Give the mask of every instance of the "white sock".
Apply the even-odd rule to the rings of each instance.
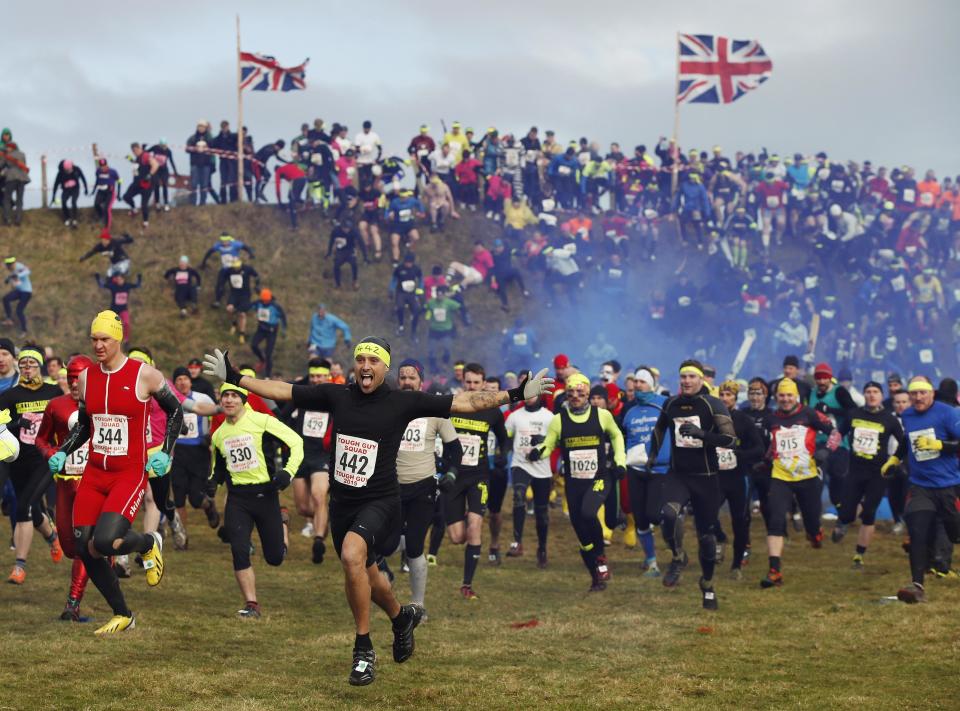
[[[410,570],[409,576],[413,602],[423,605],[428,572],[428,568],[425,556],[426,555],[422,554],[415,558],[408,558],[408,563]]]

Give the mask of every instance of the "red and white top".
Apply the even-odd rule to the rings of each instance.
[[[108,372],[101,366],[87,368],[84,398],[86,409],[91,421],[91,433],[88,445],[90,465],[108,472],[120,472],[138,469],[142,470],[146,461],[148,426],[149,428],[148,410],[149,400],[139,399],[137,388],[143,363],[127,358],[117,370]]]

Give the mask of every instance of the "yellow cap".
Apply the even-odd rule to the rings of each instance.
[[[588,378],[581,373],[574,373],[566,378],[565,384],[565,388],[569,390],[576,387],[583,387],[589,390],[590,388],[590,382]]]
[[[44,357],[38,350],[31,348],[24,348],[18,355],[18,362],[26,358],[30,358],[37,361],[38,365],[42,366],[44,363]]]
[[[796,382],[790,378],[785,378],[780,379],[777,389],[777,394],[783,393],[786,394],[792,394],[799,397],[799,391]]]
[[[219,393],[222,395],[225,392],[230,391],[235,392],[241,395],[245,400],[250,392],[249,391],[241,387],[225,382],[220,385]]]
[[[737,381],[731,380],[727,380],[723,382],[718,386],[718,392],[729,391],[735,395],[739,394],[740,389],[740,385]]]
[[[119,316],[113,310],[105,310],[98,313],[91,323],[90,335],[103,334],[121,343],[123,339],[123,325]]]

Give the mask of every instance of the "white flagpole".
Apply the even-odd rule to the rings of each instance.
[[[237,140],[238,144],[237,159],[237,190],[238,202],[243,202],[244,176],[244,163],[243,159],[244,151],[244,139],[242,95],[242,75],[241,52],[240,27],[239,13],[236,17],[237,51],[237,89],[238,111],[238,121]]]
[[[680,33],[677,32],[675,40],[676,62],[676,75],[674,99],[674,113],[673,144],[671,147],[674,161],[672,166],[671,189],[671,195],[676,193],[678,181],[679,159],[679,144],[678,139],[680,123],[679,99],[680,91],[680,73],[679,69],[680,59]]]

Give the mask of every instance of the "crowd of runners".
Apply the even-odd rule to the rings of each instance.
[[[142,568],[151,587],[163,579],[165,542],[190,556],[187,505],[200,511],[230,551],[246,620],[262,615],[252,564],[252,532],[258,532],[257,555],[273,567],[285,562],[293,519],[312,540],[311,561],[322,565],[331,545],[343,569],[356,632],[349,682],[373,682],[376,658],[369,633],[371,600],[393,620],[393,660],[404,663],[414,652],[414,628],[425,619],[426,582],[442,546],[463,545],[462,599],[476,601],[481,559],[493,566],[524,557],[524,523],[533,517],[536,566],[549,567],[550,526],[566,517],[574,530],[592,594],[604,591],[613,578],[607,548],[616,531],[643,554],[643,575],[677,588],[690,562],[683,529],[695,531],[701,607],[718,610],[719,565],[737,582],[752,559],[764,589],[784,586],[784,540],[793,529],[817,548],[841,541],[859,517],[853,571],[865,569],[883,498],[909,558],[910,580],[896,595],[907,604],[926,600],[925,577],[953,578],[952,545],[960,541],[960,413],[956,381],[941,376],[957,301],[945,285],[954,271],[960,210],[957,183],[831,161],[824,155],[785,162],[767,153],[682,152],[665,140],[626,157],[615,143],[607,154],[585,139],[566,146],[533,128],[520,140],[491,128],[479,139],[455,122],[439,141],[423,126],[400,157],[386,155],[370,124],[350,140],[347,127],[317,121],[293,139],[250,151],[243,187],[251,201],[265,201],[273,159],[277,198],[295,228],[304,209],[321,209],[335,221],[329,244],[339,288],[343,266],[358,284],[357,257],[392,260],[391,290],[402,347],[378,335],[354,341],[349,324],[320,305],[311,322],[310,356],[298,378],[271,377],[276,343],[288,316],[251,265],[255,250],[225,231],[201,259],[220,261],[212,306],[224,306],[238,351],[247,344],[246,314],[255,313],[254,363],[231,362],[224,338],[164,375],[145,346],[132,346],[129,306],[132,236],[118,237],[111,211],[121,180],[103,157],[98,162],[94,198],[103,238],[82,259],[104,254],[111,264],[98,286],[110,292],[110,308],[93,317],[83,352],[56,355],[31,340],[25,310],[33,289],[28,265],[8,255],[7,326],[19,319],[20,344],[0,338],[0,457],[15,560],[8,582],[25,586],[34,531],[43,538],[54,561],[73,560],[63,621],[83,621],[80,602],[89,578],[114,614],[96,633],[117,634],[136,625],[119,581]],[[509,311],[508,285],[526,296],[540,273],[547,307],[576,308],[602,297],[612,323],[640,286],[626,277],[677,251],[703,252],[709,282],[695,287],[685,275],[639,310],[638,327],[683,345],[691,357],[672,363],[652,344],[625,360],[602,334],[568,335],[573,358],[557,353],[548,376],[525,308],[505,334],[500,360],[488,368],[470,359],[469,339],[457,338],[454,315],[468,325],[467,288],[487,283]],[[237,199],[236,138],[226,125],[216,137],[203,121],[188,141],[193,203]],[[501,225],[502,235],[465,258],[422,274],[419,225],[437,231],[470,209]],[[165,172],[176,173],[171,149],[162,141],[132,147],[135,178],[123,195],[147,228],[151,204],[168,209]],[[186,254],[165,272],[182,318],[196,310],[201,276]],[[65,228],[77,227],[80,167],[65,159],[58,168]],[[398,603],[387,559],[399,551],[413,601]],[[755,510],[766,532],[766,562],[749,545]],[[786,274],[774,261],[782,250],[803,255],[801,268]],[[855,280],[855,298],[841,302],[836,274]],[[339,333],[350,352],[349,366],[335,360]],[[716,308],[737,315],[708,328]],[[427,322],[427,348],[416,337],[421,316]],[[733,360],[730,378],[711,364]],[[295,513],[280,503],[291,486]],[[216,166],[223,181],[218,193],[210,180]],[[508,534],[503,532],[503,503],[510,510]],[[5,131],[4,156],[17,148]]]

